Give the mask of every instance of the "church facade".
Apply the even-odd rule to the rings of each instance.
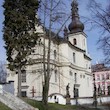
[[[64,38],[53,38],[51,42],[50,62],[50,69],[51,74],[50,81],[49,96],[56,93],[57,94],[61,94],[62,96],[66,96],[67,92],[68,90],[69,92],[70,98],[81,97],[92,97],[93,95],[93,87],[92,82],[93,80],[91,70],[91,59],[88,54],[87,47],[87,37],[85,33],[83,32],[84,28],[84,27],[83,23],[81,23],[78,12],[78,5],[76,1],[77,0],[73,0],[72,5],[72,20],[69,26],[69,33],[67,28],[64,29]],[[22,78],[22,85],[21,83],[22,89],[22,96],[33,97],[37,97],[42,98],[42,90],[44,79],[43,59],[44,43],[45,41],[45,49],[47,54],[48,46],[48,38],[42,28],[42,26],[37,27],[36,25],[36,30],[40,32],[41,32],[41,36],[38,40],[38,43],[35,48],[35,51],[29,56],[31,64],[28,64],[23,72],[21,76]],[[18,75],[14,72],[7,70],[8,72],[7,81],[14,81],[14,89],[15,89],[14,93],[17,97],[17,95]],[[44,41],[44,37],[45,35],[45,39]]]

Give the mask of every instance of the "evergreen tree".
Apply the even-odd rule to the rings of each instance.
[[[4,0],[4,5],[3,3],[4,11],[4,17],[5,15],[4,25],[3,32],[4,30],[3,38],[5,42],[5,46],[7,55],[7,59],[9,63],[9,69],[12,70],[17,70],[18,72],[18,95],[20,98],[21,94],[21,75],[22,69],[28,61],[27,60],[27,56],[28,56],[32,53],[33,49],[33,47],[35,47],[37,41],[38,35],[39,34],[35,33],[35,24],[38,23],[38,19],[36,17],[36,13],[38,9],[39,3],[39,1],[37,0]]]

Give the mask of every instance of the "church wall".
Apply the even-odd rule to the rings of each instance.
[[[61,78],[61,95],[62,93],[65,97],[66,93],[66,87],[69,83],[70,89],[71,87],[71,82],[69,74],[69,67],[68,66],[64,66],[60,69],[62,69]],[[71,95],[71,94],[70,93],[70,95]]]
[[[63,43],[59,45],[59,49],[62,51],[59,51],[60,55],[60,60],[58,60],[62,63],[68,63],[69,61],[68,56],[69,58],[68,53],[69,55],[68,44],[67,43]]]
[[[87,54],[87,46],[86,35],[82,32],[79,33],[70,34],[69,37],[69,41],[74,45],[77,47],[79,47],[81,49],[86,51]],[[76,39],[76,46],[74,43],[74,39]]]
[[[81,97],[92,97],[93,95],[93,91],[92,80],[92,76],[85,74],[87,73],[82,72],[82,76],[80,76],[81,78],[80,77],[80,82],[79,95]],[[88,91],[89,91],[89,92],[88,93]]]
[[[69,60],[71,63],[80,67],[84,67],[84,56],[82,52],[80,52],[68,47],[69,53],[68,51],[68,56]],[[73,52],[75,55],[75,62],[74,59]]]
[[[30,66],[27,66],[26,79],[27,77],[26,82],[27,83],[23,83],[23,85],[27,85],[28,86],[27,91],[27,95],[28,97],[32,97],[32,93],[31,93],[34,86],[35,93],[36,91],[35,96],[42,96],[42,91],[43,77],[43,66],[40,62],[39,64],[35,64]]]

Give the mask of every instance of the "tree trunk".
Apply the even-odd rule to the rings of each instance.
[[[44,105],[45,109],[46,110],[48,110],[48,97],[49,85],[49,81],[46,81],[44,85],[43,86],[43,100],[42,101]]]
[[[21,68],[19,66],[18,71],[18,91],[17,96],[20,97],[21,97]]]
[[[53,6],[53,0],[51,0],[51,9],[50,10],[49,36],[48,37],[49,37],[49,41],[48,41],[48,52],[47,52],[47,71],[46,70],[44,71],[44,84],[43,84],[43,100],[42,100],[43,104],[44,104],[45,110],[48,110],[48,92],[49,92],[49,80],[50,80],[50,47],[51,47],[52,6]],[[46,60],[44,59],[44,60]],[[46,67],[44,66],[44,67]],[[45,65],[45,64],[44,64]],[[46,68],[45,69],[46,69]]]

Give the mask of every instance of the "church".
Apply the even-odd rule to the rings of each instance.
[[[69,92],[69,97],[72,98],[78,97],[81,98],[92,97],[93,95],[93,86],[92,82],[93,80],[91,70],[91,59],[88,53],[87,46],[87,36],[84,32],[84,25],[80,20],[80,18],[78,12],[78,3],[74,0],[73,0],[72,5],[72,13],[71,22],[68,27],[68,30],[66,27],[64,30],[64,36],[62,39],[61,37],[53,38],[51,42],[50,62],[50,67],[51,72],[49,93],[48,95],[49,97],[55,94],[56,94],[57,97],[57,94],[64,97],[68,94],[66,93]],[[44,80],[43,61],[44,35],[45,37],[45,49],[47,52],[48,48],[48,38],[43,30],[42,26],[36,26],[36,31],[40,32],[42,34],[41,35],[36,46],[35,47],[35,51],[29,56],[31,59],[31,64],[26,65],[26,69],[23,72],[21,76],[22,82],[21,87],[22,85],[22,96],[25,97],[34,97],[38,99],[42,99],[42,89]],[[8,81],[14,81],[14,95],[17,96],[18,74],[17,76],[16,72],[7,70],[8,71],[7,80]]]

